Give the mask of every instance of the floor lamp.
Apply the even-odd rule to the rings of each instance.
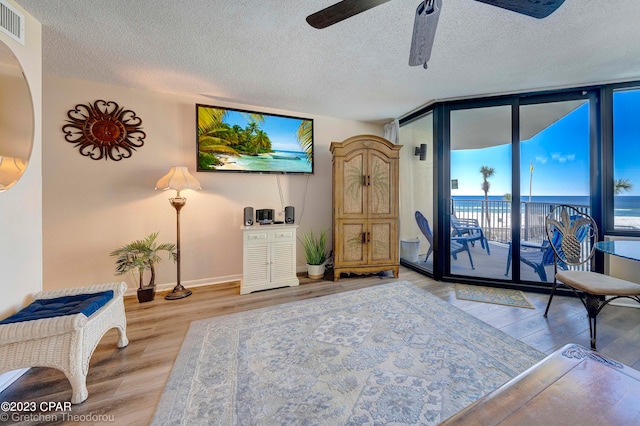
[[[180,273],[181,269],[180,238],[180,211],[186,203],[186,198],[181,197],[180,191],[187,189],[195,189],[200,190],[201,186],[197,179],[190,174],[186,166],[173,166],[167,174],[158,180],[155,190],[160,189],[164,190],[171,189],[177,190],[176,197],[170,198],[169,201],[176,211],[177,240],[176,249],[177,277],[177,283],[173,290],[166,294],[165,299],[172,300],[184,298],[192,294],[192,291],[183,287],[181,283],[181,277]]]

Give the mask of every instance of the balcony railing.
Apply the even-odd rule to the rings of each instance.
[[[458,218],[465,218],[477,220],[489,240],[504,243],[511,241],[512,215],[510,201],[502,200],[471,200],[457,199],[451,201],[451,211],[455,213]],[[545,224],[545,217],[558,204],[541,202],[520,202],[521,232],[522,240],[540,243],[546,239]],[[589,206],[579,205],[573,205],[580,211],[589,214]]]

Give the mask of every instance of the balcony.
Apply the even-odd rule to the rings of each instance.
[[[511,202],[507,201],[483,200],[463,200],[457,199],[451,201],[451,210],[460,219],[477,221],[488,240],[490,255],[477,241],[469,247],[476,269],[472,269],[466,253],[458,253],[457,259],[451,259],[451,274],[458,275],[506,280],[511,279],[511,270],[513,263],[507,273],[507,264],[512,233],[512,215]],[[558,204],[545,202],[520,202],[521,226],[521,244],[528,243],[532,245],[540,245],[547,239],[545,229],[545,216]],[[422,242],[418,262],[408,262],[406,258],[402,261],[433,272],[433,259],[424,260],[428,243]],[[538,282],[542,281],[539,275],[529,266],[521,263],[521,281]],[[545,269],[548,283],[553,281],[553,265],[546,265]],[[573,205],[580,211],[589,213],[589,206],[583,205]],[[530,247],[525,250],[536,250]]]

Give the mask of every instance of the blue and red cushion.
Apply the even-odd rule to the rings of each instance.
[[[34,301],[29,305],[11,316],[1,321],[0,324],[6,324],[70,315],[81,313],[89,317],[113,298],[114,294],[113,290],[109,290],[103,292],[87,294],[78,294],[49,299],[38,299]]]

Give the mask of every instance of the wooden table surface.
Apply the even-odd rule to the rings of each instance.
[[[441,425],[544,425],[548,426],[563,425],[640,425],[640,372],[578,345],[569,344],[550,355],[542,361],[460,412],[444,421]]]

